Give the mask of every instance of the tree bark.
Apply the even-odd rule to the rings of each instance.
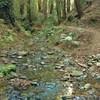
[[[43,0],[43,9],[44,19],[47,19],[47,0]]]
[[[67,0],[67,11],[69,14],[70,10],[70,0]]]
[[[61,22],[62,17],[61,16],[61,1],[60,0],[56,0],[56,8],[58,20],[58,24],[62,23]]]
[[[77,15],[78,18],[80,19],[82,17],[83,13],[80,3],[80,0],[74,0],[75,2],[76,9],[78,14]]]
[[[65,20],[67,15],[66,10],[66,0],[63,0],[63,19]]]

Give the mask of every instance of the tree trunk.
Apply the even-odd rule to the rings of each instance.
[[[43,0],[43,9],[44,19],[47,19],[47,0]]]
[[[38,6],[40,13],[42,10],[42,0],[38,0]]]
[[[65,20],[67,15],[66,12],[66,0],[63,0],[63,19]]]
[[[62,23],[61,22],[62,17],[61,16],[61,1],[60,0],[56,0],[56,8],[58,20],[58,24]]]
[[[75,2],[76,9],[78,14],[77,17],[80,19],[81,18],[83,14],[82,9],[80,4],[80,0],[74,0]]]
[[[51,15],[53,12],[54,5],[54,1],[53,0],[49,0],[49,10]]]
[[[67,11],[69,14],[70,10],[70,0],[67,0]]]
[[[38,12],[38,4],[37,0],[28,0],[28,19],[30,23],[31,25],[37,16]]]

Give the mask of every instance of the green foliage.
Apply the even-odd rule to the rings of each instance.
[[[58,31],[62,31],[62,29],[58,29],[56,26],[52,25],[47,25],[43,30],[39,32],[40,37],[43,37],[48,38],[49,36],[53,36],[54,34],[60,32]]]
[[[8,31],[7,33],[6,31],[2,37],[0,37],[0,41],[3,42],[7,42],[5,43],[9,42],[13,42],[14,40],[13,33]]]
[[[80,4],[84,7],[86,4],[87,0],[80,0]]]
[[[9,2],[9,0],[0,0],[0,8],[6,6],[8,6]]]
[[[13,44],[14,40],[15,42],[16,36],[11,30],[9,30],[7,31],[0,36],[0,48],[1,48],[10,44]]]
[[[1,65],[0,66],[0,75],[2,75],[3,76],[8,74],[12,71],[16,71],[16,65],[12,64],[5,64],[7,65],[3,64]]]
[[[64,41],[70,42],[75,40],[76,38],[76,33],[74,32],[70,32],[66,34],[64,34],[61,38],[61,40]]]
[[[61,42],[69,45],[76,46],[76,47],[79,46],[80,42],[79,44],[79,41],[77,41],[77,33],[73,32],[68,32],[70,33],[64,34],[61,36]]]

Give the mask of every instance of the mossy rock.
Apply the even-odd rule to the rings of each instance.
[[[3,76],[8,74],[13,71],[15,72],[16,70],[16,65],[12,64],[1,64],[0,67],[0,75],[4,75]]]
[[[73,70],[71,74],[72,76],[79,77],[83,75],[83,72],[82,71],[74,70]]]

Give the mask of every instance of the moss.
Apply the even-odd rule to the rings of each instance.
[[[16,71],[16,65],[12,64],[3,64],[1,65],[0,66],[0,75],[6,75],[10,73],[12,71]]]

